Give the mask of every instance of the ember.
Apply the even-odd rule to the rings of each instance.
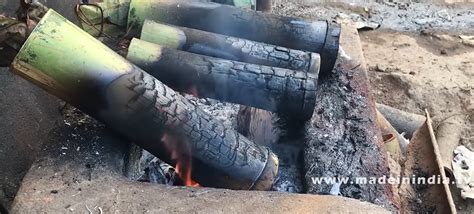
[[[251,9],[272,10],[272,0],[82,0],[73,10],[84,31],[35,0],[21,0],[21,8],[16,12],[17,18],[7,17],[0,10],[0,66],[10,66],[15,73],[68,103],[61,103],[59,114],[55,101],[32,90],[14,79],[0,85],[1,99],[12,98],[14,105],[0,103],[0,116],[11,111],[15,117],[1,117],[0,127],[0,213],[8,213],[3,200],[4,196],[15,197],[13,213],[74,212],[151,212],[235,212],[276,213],[283,212],[310,213],[323,208],[322,212],[370,212],[371,208],[351,198],[376,204],[395,213],[456,213],[457,209],[473,213],[455,198],[474,198],[468,181],[474,154],[463,146],[470,138],[464,135],[469,103],[454,104],[457,93],[443,93],[448,109],[438,109],[445,101],[427,102],[439,86],[468,94],[461,76],[436,72],[438,67],[465,72],[469,67],[461,57],[462,65],[429,63],[429,74],[414,70],[427,54],[429,61],[445,58],[450,61],[466,50],[459,45],[472,46],[472,35],[438,35],[430,31],[437,26],[436,16],[448,22],[459,11],[443,9],[425,17],[434,18],[421,34],[430,38],[413,40],[405,33],[384,39],[385,32],[364,33],[363,47],[357,30],[372,30],[375,19],[386,17],[385,5],[407,15],[413,6],[399,3],[395,0],[389,4],[348,5],[326,13],[310,6],[296,7],[289,1],[274,4],[275,13],[262,13]],[[437,129],[427,111],[426,117],[388,108],[375,109],[374,94],[380,102],[394,104],[403,101],[403,107],[425,107],[435,111]],[[31,169],[24,178],[22,172],[14,172],[22,182],[18,194],[3,188],[3,172],[16,171],[10,163],[17,162]],[[419,78],[424,78],[443,74],[435,79],[453,80],[455,84],[425,83],[432,88],[421,94]],[[377,62],[375,66],[365,61],[361,47],[385,50],[389,55],[366,57]],[[415,42],[427,47],[436,42],[433,51],[446,57],[430,56],[424,51],[417,57],[403,54],[421,50]],[[413,23],[425,29],[425,21],[407,19],[402,28],[410,29]],[[372,94],[369,87],[372,82],[382,90]],[[48,108],[35,110],[27,103],[40,104]],[[15,153],[30,155],[26,161],[18,160]],[[376,25],[383,28],[394,25],[391,20]],[[443,120],[440,116],[446,112],[459,113]],[[3,153],[12,153],[15,157],[4,162]],[[290,11],[308,19],[285,16]],[[381,67],[392,67],[398,72],[388,72]],[[0,70],[0,79],[11,78]],[[14,134],[4,135],[4,126]],[[41,147],[29,149],[38,140]],[[3,138],[14,143],[5,147]],[[291,194],[287,193],[306,193],[320,196]],[[451,192],[457,186],[461,191]],[[392,57],[388,64],[381,63]],[[251,192],[234,190],[260,190]],[[376,50],[367,56],[380,53]],[[46,117],[36,117],[44,112]]]
[[[184,185],[190,187],[201,187],[198,183],[192,180],[192,159],[188,156],[183,156],[183,159],[179,160],[177,164],[176,165],[176,172],[183,181]]]
[[[190,88],[188,93],[196,97],[198,97],[198,89],[196,85],[192,85]]]
[[[180,164],[180,171],[184,178],[194,177],[202,186],[235,189],[269,190],[272,185],[278,170],[278,159],[268,148],[256,145],[230,127],[205,112],[157,79],[146,73],[52,10],[49,10],[27,40],[12,64],[12,69],[18,74],[28,79],[108,125],[112,129],[136,143],[165,162],[176,163],[181,153],[192,159],[195,174],[191,174],[181,166],[192,164]],[[180,136],[176,142],[168,141],[166,135]],[[101,56],[107,56],[107,60],[97,60]],[[76,43],[79,39],[83,43]],[[66,58],[71,60],[59,60]]]
[[[195,182],[192,178],[192,159],[190,155],[185,153],[191,153],[189,148],[184,144],[180,144],[177,137],[175,137],[171,134],[165,133],[161,139],[165,146],[169,151],[171,155],[172,160],[176,161],[175,169],[179,177],[183,182],[183,186],[196,187],[200,187],[199,183]]]

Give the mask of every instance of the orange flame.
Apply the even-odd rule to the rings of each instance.
[[[185,186],[192,187],[200,187],[199,183],[196,182],[192,180],[191,167],[191,158],[185,158],[188,160],[182,162],[178,160],[177,164],[176,165],[176,172],[183,181]]]
[[[182,151],[183,147],[179,146],[177,139],[173,136],[166,133],[162,136],[162,140],[167,148],[171,151],[171,158],[176,161],[175,170],[179,177],[183,182],[185,186],[192,187],[200,187],[199,183],[195,182],[192,178],[192,160],[190,156],[186,154]]]
[[[192,96],[198,97],[198,90],[196,86],[194,84],[189,90],[189,94],[194,95]]]

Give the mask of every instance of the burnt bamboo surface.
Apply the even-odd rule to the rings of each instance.
[[[32,33],[12,63],[12,70],[19,75],[78,108],[104,123],[110,128],[127,139],[134,142],[168,163],[174,165],[188,157],[193,165],[192,178],[204,186],[238,189],[252,189],[265,190],[270,188],[278,166],[278,160],[266,147],[258,146],[197,107],[188,100],[158,80],[134,65],[76,26],[54,11],[50,9]]]
[[[146,41],[154,43],[171,48],[176,48],[188,52],[230,60],[262,65],[298,70],[313,73],[318,73],[320,65],[320,58],[319,54],[303,51],[288,48],[249,40],[195,29],[158,23],[150,20],[146,20],[143,26],[140,39]]]
[[[139,31],[146,19],[212,32],[290,48],[312,52],[320,53],[322,59],[321,70],[325,72],[330,72],[334,65],[337,56],[339,45],[339,38],[340,30],[339,26],[330,24],[326,21],[309,21],[299,18],[290,17],[256,11],[248,10],[221,4],[213,3],[193,2],[181,0],[160,0],[145,4],[139,0],[132,0],[130,8],[129,21],[129,27],[134,31]]]
[[[135,64],[159,79],[164,83],[178,91],[192,93],[201,97],[206,97],[228,102],[250,106],[292,116],[297,119],[307,119],[311,117],[316,102],[315,97],[317,78],[314,74],[303,72],[226,60],[161,47],[157,45],[134,39],[131,44],[127,58]],[[141,50],[154,48],[157,50],[141,55]],[[159,56],[155,59],[149,60],[154,56]]]

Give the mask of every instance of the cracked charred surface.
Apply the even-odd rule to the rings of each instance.
[[[198,55],[166,48],[162,48],[160,60],[150,62],[143,60],[135,60],[134,57],[130,57],[131,52],[129,52],[129,59],[138,66],[150,73],[175,90],[183,92],[190,92],[192,87],[196,90],[198,96],[210,98],[228,102],[246,105],[305,119],[311,117],[314,108],[317,77],[315,74],[265,66],[250,64]]]
[[[171,48],[177,48],[188,52],[225,59],[255,64],[305,71],[312,73],[319,71],[320,58],[317,54],[259,42],[199,30],[190,28],[160,24],[147,19],[142,30],[141,39],[147,41]],[[170,30],[174,35],[169,33]]]
[[[334,65],[334,62],[337,56],[339,26],[332,25],[325,21],[308,21],[304,19],[246,10],[226,5],[222,5],[214,3],[193,2],[180,0],[162,0],[154,1],[146,5],[141,2],[131,3],[131,8],[129,16],[129,26],[136,31],[143,25],[145,17],[150,20],[222,34],[285,47],[317,53],[320,53],[322,59],[321,70],[326,71],[330,71]]]
[[[109,113],[103,113],[102,117],[120,132],[135,140],[140,145],[158,157],[169,163],[176,163],[169,153],[174,151],[174,147],[179,147],[180,152],[193,157],[193,177],[204,186],[223,187],[235,189],[247,189],[258,187],[265,189],[265,187],[257,186],[260,181],[265,182],[267,186],[271,184],[272,178],[264,181],[259,179],[266,165],[272,162],[271,154],[267,148],[257,146],[231,128],[224,125],[191,103],[186,99],[146,73],[136,70],[117,79],[107,89],[108,98],[110,106],[124,106],[110,109]],[[177,137],[179,145],[167,145],[162,141],[164,133]],[[277,170],[277,166],[272,166],[268,173],[272,173],[272,170]],[[185,152],[189,148],[189,153]]]
[[[268,66],[272,66],[286,68],[296,70],[301,70],[311,72],[310,68],[311,64],[311,57],[310,53],[277,46],[254,42],[251,41],[233,37],[226,37],[226,44],[229,44],[233,47],[241,50],[241,52],[254,57],[261,60],[256,60],[251,63],[258,64],[265,59],[266,59],[272,63],[267,63]]]
[[[153,12],[145,18],[175,25],[208,31],[236,37],[278,45],[301,50],[307,50],[309,47],[312,51],[317,52],[323,48],[328,27],[326,21],[314,22],[312,23],[302,19],[282,16],[278,16],[249,10],[245,10],[230,6],[212,3],[194,2],[179,0],[160,0],[153,3],[150,8]],[[138,7],[141,6],[137,4],[135,10],[131,10],[129,23],[136,27],[140,27],[143,23],[145,16],[136,12],[147,9]]]
[[[358,34],[353,26],[343,26],[341,41],[341,53],[337,65],[332,74],[321,79],[316,96],[318,101],[313,117],[307,128],[305,159],[305,176],[308,193],[319,194],[328,194],[336,189],[334,184],[320,183],[322,184],[313,183],[313,179],[325,177],[348,178],[353,182],[357,176],[367,178],[389,176],[388,165],[379,130],[376,124],[375,103],[371,94],[370,94],[365,62],[361,49]],[[381,205],[394,211],[398,205],[394,200],[389,184],[361,184],[349,183],[340,185],[338,194],[348,197],[370,202]]]

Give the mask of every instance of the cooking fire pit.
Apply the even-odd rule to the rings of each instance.
[[[301,20],[249,13],[287,25],[295,24],[303,31],[308,27],[322,35],[329,44],[320,43],[309,35],[292,37],[295,41],[289,47],[304,51],[321,53],[321,71],[305,65],[302,70],[274,67],[229,59],[220,59],[172,49],[134,39],[128,50],[128,61],[68,22],[53,11],[49,11],[23,46],[11,67],[15,72],[101,121],[110,129],[70,107],[66,108],[67,125],[60,126],[52,133],[50,142],[26,176],[13,206],[14,211],[28,210],[61,212],[78,210],[119,211],[172,211],[177,209],[199,211],[210,210],[202,201],[218,197],[228,201],[228,208],[247,199],[264,202],[275,196],[280,200],[278,207],[294,207],[294,200],[306,200],[321,203],[332,200],[376,212],[383,211],[379,207],[336,196],[291,195],[287,193],[240,192],[210,189],[206,187],[242,190],[273,190],[284,192],[339,195],[373,203],[395,211],[398,205],[388,184],[361,185],[333,183],[319,184],[312,179],[319,177],[381,177],[389,174],[381,137],[375,122],[375,104],[369,90],[365,64],[355,28],[349,25],[342,28],[341,45],[334,69],[328,69],[335,62],[327,58],[338,51],[333,42],[339,43],[339,29],[325,22],[308,25]],[[182,2],[179,7],[186,9],[212,10],[221,15],[239,13],[233,7]],[[191,22],[193,28],[240,37],[242,32],[228,32],[219,28],[207,28],[200,23]],[[267,35],[259,33],[245,39],[279,43],[269,47],[277,48],[291,43],[270,40]],[[180,198],[188,196],[183,206],[165,206],[174,198]],[[259,108],[269,111],[238,111],[238,104]],[[131,197],[146,204],[133,206],[125,201]],[[144,184],[144,181],[166,184],[178,184],[185,187]],[[130,142],[136,143],[152,154],[145,152],[134,146],[126,146]],[[318,203],[300,209],[308,210],[321,208]],[[70,60],[57,62],[55,66],[49,62],[70,56]],[[154,19],[180,25],[171,15],[169,20]],[[156,1],[164,3],[160,7],[171,8],[169,1]],[[150,202],[158,193],[161,203]],[[314,42],[308,50],[301,42]],[[73,43],[78,34],[84,43]],[[268,31],[274,34],[284,30],[275,28]],[[138,19],[140,13],[134,13],[134,25]],[[316,31],[319,25],[325,26],[323,32]],[[99,60],[101,56],[108,56],[107,60]],[[249,206],[258,209],[253,201]],[[254,25],[265,25],[263,21]],[[330,205],[322,209],[335,208]],[[317,56],[310,52],[309,57]]]

